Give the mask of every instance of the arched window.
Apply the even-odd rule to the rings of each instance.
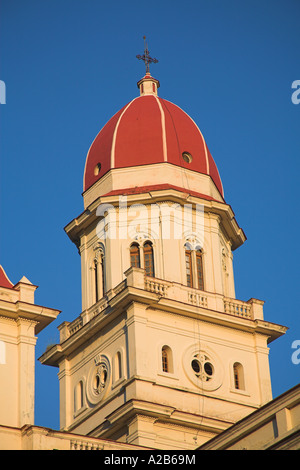
[[[105,259],[103,254],[102,253],[101,260],[101,271],[102,291],[102,295],[103,297],[106,291],[106,286],[105,269]]]
[[[99,299],[98,278],[98,269],[97,265],[98,263],[96,258],[94,261],[93,269],[94,271],[94,277],[95,295],[95,303],[97,303]]]
[[[93,272],[94,278],[93,282],[94,286],[94,301],[95,303],[99,301],[105,294],[106,290],[105,275],[105,261],[104,252],[102,248],[100,248],[96,253],[93,263]]]
[[[119,350],[116,354],[115,359],[115,379],[116,381],[120,379],[121,379],[122,375],[122,360],[120,351]]]
[[[167,351],[165,347],[163,347],[162,350],[162,368],[163,372],[167,372],[169,371],[168,364],[168,356]]]
[[[186,277],[187,287],[193,287],[197,289],[204,290],[204,285],[203,262],[203,253],[201,249],[196,249],[198,250],[193,249],[189,243],[184,244],[185,252],[185,257]]]
[[[201,250],[197,250],[196,253],[196,265],[198,289],[203,290],[204,290],[203,268],[203,263],[202,252]]]
[[[242,364],[241,364],[237,362],[233,364],[233,372],[234,384],[234,388],[238,390],[245,390],[244,375],[244,370]]]
[[[153,247],[151,242],[146,242],[144,245],[143,249],[144,253],[144,264],[145,274],[148,276],[153,277],[155,276],[154,267]]]
[[[173,372],[173,366],[172,351],[170,347],[165,345],[166,346],[163,346],[161,351],[162,367],[162,371],[165,372],[169,372],[167,373]]]
[[[140,268],[140,253],[139,246],[136,244],[132,244],[130,248],[130,262],[132,267],[135,267]]]
[[[192,251],[186,248],[185,251],[185,263],[186,267],[187,285],[189,287],[193,287],[193,279],[192,260]]]
[[[76,386],[75,389],[74,403],[74,407],[75,411],[77,411],[83,407],[83,382],[81,381],[79,381]]]

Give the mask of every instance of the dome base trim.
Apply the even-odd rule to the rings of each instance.
[[[182,188],[189,192],[197,192],[220,202],[225,202],[211,176],[192,170],[180,167],[171,163],[164,162],[145,165],[141,165],[133,167],[115,168],[110,170],[83,193],[84,203],[85,209],[94,201],[105,194],[117,190],[124,191],[124,188],[130,188],[145,187],[161,185],[171,185],[175,187]]]

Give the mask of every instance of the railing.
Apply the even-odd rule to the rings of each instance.
[[[171,282],[145,276],[144,285],[145,290],[162,296],[166,298],[177,300],[194,305],[195,306],[206,308],[219,311],[236,316],[249,319],[253,319],[253,304],[256,302],[260,303],[260,301],[256,301],[253,299],[247,302],[242,302],[244,301],[228,298],[224,298],[222,295],[205,292],[195,289],[173,282]]]
[[[150,292],[155,293],[162,296],[167,296],[168,287],[168,283],[166,282],[145,276],[145,289]]]
[[[101,299],[88,310],[88,318],[89,320],[100,313],[107,308],[108,304],[108,301],[105,297]]]
[[[160,279],[145,276],[144,286],[145,290],[162,296],[168,298],[185,302],[187,302],[193,305],[202,307],[207,308],[208,304],[208,298],[201,291],[190,288],[174,282],[165,281]]]
[[[70,450],[102,450],[104,449],[104,445],[101,443],[88,441],[76,440],[71,440],[70,443]]]
[[[224,298],[224,312],[233,315],[241,317],[248,318],[252,319],[252,309],[251,304],[239,300],[226,298],[225,300]]]
[[[113,289],[112,288],[113,295],[116,295],[123,290],[124,290],[127,284],[126,280],[124,280]]]
[[[194,292],[188,292],[188,302],[194,305],[202,307],[207,308],[208,304],[208,300],[207,297],[202,294]]]
[[[105,439],[97,438],[86,437],[80,436],[80,438],[72,438],[69,433],[68,435],[63,437],[63,439],[69,440],[69,446],[70,450],[108,450],[113,451],[122,450],[126,451],[131,450],[136,450],[140,448],[140,447],[133,444],[127,444],[122,442],[110,441]],[[63,446],[64,449],[67,446]]]
[[[83,320],[81,316],[80,316],[77,318],[72,322],[68,325],[69,335],[71,335],[73,334],[80,329],[83,325]]]
[[[89,309],[85,311],[75,320],[71,323],[67,323],[61,336],[65,339],[75,333],[87,322],[102,312],[109,306],[110,300],[127,288],[133,288],[137,287],[139,290],[143,289],[148,292],[156,294],[164,298],[175,300],[195,306],[220,312],[246,319],[263,319],[263,301],[252,299],[246,302],[239,300],[225,297],[220,294],[206,292],[191,288],[178,283],[167,281],[160,279],[146,276],[144,270],[137,268],[131,268],[125,272],[126,279],[119,284],[114,288],[107,292],[107,295]]]

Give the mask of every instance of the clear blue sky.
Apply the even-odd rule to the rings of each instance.
[[[24,275],[40,287],[36,293],[36,303],[63,310],[57,320],[38,336],[36,357],[41,356],[48,344],[58,342],[58,325],[64,321],[73,321],[81,312],[80,257],[62,228],[83,210],[82,183],[86,154],[93,139],[110,117],[138,94],[136,83],[144,74],[143,63],[135,58],[143,52],[143,35],[147,36],[150,53],[160,61],[151,68],[152,75],[160,80],[159,95],[179,105],[197,122],[217,163],[225,190],[226,201],[232,206],[238,222],[247,235],[247,242],[234,253],[234,262],[237,298],[247,300],[252,297],[265,300],[265,320],[289,326],[287,334],[270,345],[270,362],[274,397],[299,383],[300,366],[292,363],[292,342],[300,339],[299,288],[299,221],[298,206],[300,145],[299,140],[300,106],[292,103],[292,81],[300,79],[299,40],[300,4],[298,0],[209,1],[197,0],[164,0],[160,2],[84,0],[0,0],[1,79],[6,83],[6,104],[0,106],[1,198],[0,202],[1,244],[0,260],[12,282],[16,283]],[[35,424],[59,429],[59,421],[57,369],[41,365],[36,361],[36,409]]]

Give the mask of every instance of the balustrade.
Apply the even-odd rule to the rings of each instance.
[[[248,318],[252,319],[252,309],[250,304],[246,302],[241,301],[234,299],[230,299],[226,298],[225,300],[224,298],[224,312],[233,315],[241,317]]]
[[[233,315],[242,318],[252,319],[254,318],[263,318],[262,309],[263,302],[251,298],[247,303],[236,299],[224,298],[220,295],[201,291],[177,283],[146,276],[143,270],[137,269],[133,276],[131,271],[135,269],[133,268],[128,272],[131,277],[129,277],[107,293],[107,295],[71,323],[67,325],[68,336],[72,335],[81,328],[84,324],[107,308],[111,299],[121,292],[127,287],[140,287],[143,285],[145,290],[163,297],[188,303],[194,306],[222,311],[227,314]]]

